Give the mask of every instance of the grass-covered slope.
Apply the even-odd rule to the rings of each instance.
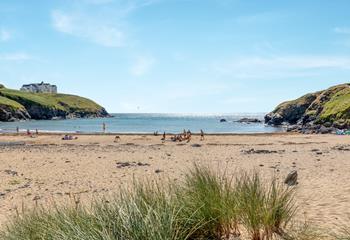
[[[346,128],[350,127],[350,84],[341,84],[325,90],[305,95],[295,100],[285,102],[277,106],[275,110],[265,116],[265,122],[269,124],[278,125],[285,123],[290,124],[314,124],[338,127],[339,128]]]
[[[23,105],[22,105],[17,102],[12,100],[5,97],[0,96],[0,121],[13,121],[17,119],[25,119],[29,118],[29,116],[26,110]]]
[[[3,109],[4,107],[13,109],[26,111],[29,115],[25,118],[40,119],[67,118],[84,117],[102,117],[109,116],[105,109],[96,103],[89,99],[73,95],[63,94],[35,93],[24,92],[5,88],[0,88],[0,108]],[[0,118],[3,122],[8,120],[4,118]],[[24,119],[21,117],[13,117],[19,119]]]

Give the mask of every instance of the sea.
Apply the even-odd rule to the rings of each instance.
[[[106,127],[106,133],[152,133],[157,132],[160,134],[164,132],[169,133],[178,133],[184,130],[189,130],[194,133],[198,133],[201,129],[206,133],[270,133],[283,131],[284,129],[265,125],[263,121],[265,113],[245,113],[223,114],[179,114],[139,113],[115,113],[109,118],[78,119],[56,120],[32,120],[16,122],[0,122],[0,132],[15,132],[17,127],[22,131],[27,131],[27,129],[34,131],[37,129],[41,132],[83,133],[99,133],[103,132],[103,123]],[[262,123],[244,123],[236,122],[242,118],[256,118],[262,120]],[[227,121],[219,121],[223,119]]]

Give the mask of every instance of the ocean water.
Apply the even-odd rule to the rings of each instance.
[[[240,114],[208,114],[204,115],[198,114],[140,114],[136,113],[128,114],[125,113],[121,114],[112,114],[113,118],[79,119],[57,120],[35,120],[16,122],[0,122],[0,132],[15,132],[17,126],[22,131],[28,129],[33,130],[37,129],[43,132],[74,132],[91,133],[102,132],[102,124],[106,123],[106,133],[152,133],[156,131],[160,133],[164,132],[171,133],[176,133],[181,132],[185,129],[189,129],[194,133],[199,132],[201,128],[206,133],[264,133],[279,132],[283,129],[269,126],[262,123],[240,123],[235,121],[245,117],[257,118],[263,120],[264,113]],[[220,119],[226,119],[228,122],[220,122]]]

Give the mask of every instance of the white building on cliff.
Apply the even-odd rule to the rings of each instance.
[[[42,83],[31,84],[27,84],[22,86],[20,90],[25,92],[38,93],[57,93],[57,87],[56,85],[52,85],[48,83],[40,82]]]

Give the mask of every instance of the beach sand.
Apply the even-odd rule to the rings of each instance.
[[[152,180],[156,179],[181,181],[182,176],[196,163],[211,167],[216,170],[234,174],[242,170],[257,170],[266,178],[276,176],[282,181],[291,170],[297,170],[299,175],[299,183],[296,187],[296,197],[299,205],[298,218],[301,222],[306,219],[320,227],[332,229],[337,226],[348,223],[350,218],[350,136],[282,134],[264,134],[260,135],[210,135],[202,142],[195,135],[190,143],[176,143],[168,141],[162,143],[160,136],[142,135],[120,135],[120,142],[114,143],[114,135],[79,135],[79,140],[61,141],[62,135],[41,135],[35,139],[25,136],[16,136],[0,135],[0,224],[4,224],[6,219],[24,206],[29,208],[37,204],[52,204],[52,202],[70,202],[73,196],[86,200],[99,196],[110,196],[121,187],[132,183],[133,179]],[[261,152],[254,150],[269,150]]]

